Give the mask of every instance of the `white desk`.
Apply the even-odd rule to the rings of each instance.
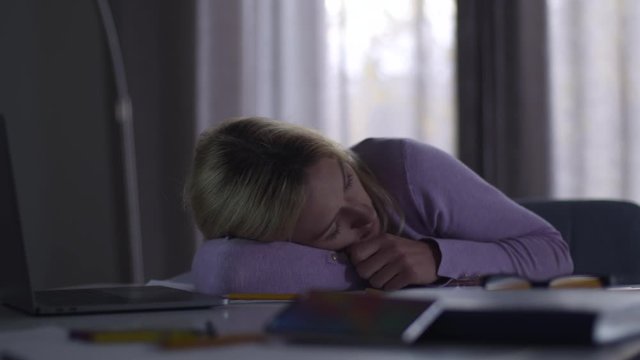
[[[113,345],[79,343],[67,340],[66,329],[87,328],[160,327],[164,328],[186,326],[203,327],[207,320],[212,321],[220,334],[225,334],[260,331],[264,325],[284,304],[264,304],[234,304],[203,310],[193,310],[45,317],[32,317],[4,307],[0,307],[0,351],[7,349],[23,360],[54,359],[239,359],[291,360],[308,359],[454,359],[480,358],[494,359],[626,359],[640,353],[640,339],[604,347],[548,347],[526,346],[485,346],[464,344],[434,345],[410,348],[388,347],[370,347],[290,345],[280,343],[252,344],[192,350],[164,351],[153,345],[141,344]],[[450,296],[467,295],[463,292],[457,293],[435,291],[434,294]],[[17,330],[31,331],[32,336],[27,340]]]

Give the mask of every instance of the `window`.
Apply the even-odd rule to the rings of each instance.
[[[455,53],[455,0],[325,0],[325,7],[325,83],[327,116],[325,128],[329,135],[345,144],[351,144],[367,137],[409,137],[423,140],[451,153],[456,153]]]
[[[552,128],[553,180],[554,195],[558,197],[601,197],[630,199],[640,203],[640,72],[636,69],[640,61],[640,2],[633,0],[548,0],[550,91]]]
[[[197,32],[198,126],[203,129],[219,119],[241,115],[265,116],[314,128],[345,145],[351,145],[367,137],[378,136],[411,137],[425,141],[454,154],[456,146],[455,25],[456,11],[455,0],[336,0],[314,1],[284,0],[243,0],[239,2],[224,2],[220,6],[212,6],[210,1],[199,0]]]

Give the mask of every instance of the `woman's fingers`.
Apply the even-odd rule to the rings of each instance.
[[[403,265],[401,261],[392,261],[381,268],[374,274],[368,279],[371,286],[375,288],[382,288],[386,289],[386,286],[388,282],[398,276],[403,269]]]
[[[349,249],[350,260],[361,277],[368,280],[372,287],[394,290],[413,284],[418,285],[429,284],[437,279],[437,266],[434,254],[430,246],[425,242],[407,239],[387,234],[383,234],[377,237],[352,245]]]
[[[355,243],[348,248],[347,252],[349,256],[352,263],[356,265],[366,260],[376,253],[382,247],[382,243],[384,238],[380,237],[376,237],[366,241],[362,241]]]
[[[373,275],[381,271],[386,266],[392,263],[398,255],[396,251],[382,246],[379,250],[366,259],[358,263],[354,263],[357,273],[363,278],[367,279],[371,279]]]

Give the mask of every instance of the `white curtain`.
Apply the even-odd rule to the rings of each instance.
[[[330,124],[331,134],[346,143],[352,143],[367,137],[377,136],[410,137],[426,141],[455,154],[456,131],[455,92],[455,1],[437,0],[326,0],[325,4],[326,58],[327,100],[325,108],[328,112],[326,120]]]
[[[455,0],[328,0],[324,1],[268,0],[215,1],[198,0],[198,42],[198,116],[201,129],[221,119],[220,114],[240,116],[255,115],[270,117],[315,128],[347,146],[369,136],[388,136],[411,137],[427,141],[450,152],[455,153],[455,28]],[[215,31],[227,31],[227,37],[216,36]],[[236,74],[234,83],[228,73]]]
[[[640,0],[548,0],[550,59],[550,93],[552,118],[553,168],[554,195],[558,197],[588,197],[629,199],[640,203],[640,69]]]
[[[277,0],[242,0],[242,30],[241,82],[242,86],[241,107],[243,114],[265,116],[324,130],[322,105],[323,95],[323,78],[320,69],[324,67],[323,44],[324,40],[323,17],[323,3],[319,1]]]

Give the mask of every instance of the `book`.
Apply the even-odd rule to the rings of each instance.
[[[418,342],[455,342],[525,344],[602,345],[619,342],[635,336],[640,336],[640,292],[614,291],[603,289],[540,289],[497,291],[488,291],[481,288],[449,288],[445,289],[413,289],[396,292],[390,296],[405,299],[436,299],[441,308],[441,313],[430,325],[421,336]]]

